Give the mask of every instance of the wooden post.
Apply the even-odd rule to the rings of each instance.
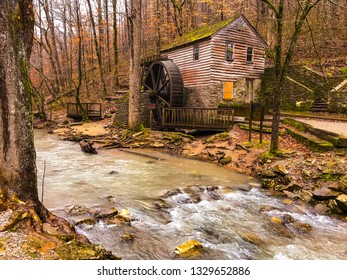
[[[235,114],[234,109],[232,109],[232,128],[233,130],[235,119],[234,118]]]
[[[193,130],[195,127],[195,121],[196,123],[195,116],[195,111],[196,111],[194,107],[193,110]]]
[[[262,103],[260,106],[261,106],[260,117],[260,134],[259,143],[262,144],[263,136],[263,125],[265,110],[264,106],[265,107]]]
[[[254,110],[253,101],[251,101],[250,104],[250,110],[249,125],[249,134],[248,141],[251,142],[252,126],[253,116]]]
[[[154,110],[150,109],[150,128],[152,131],[153,117],[153,111]]]

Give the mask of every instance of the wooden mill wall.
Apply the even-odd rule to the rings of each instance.
[[[164,55],[173,60],[178,67],[182,76],[184,82],[184,86],[188,88],[202,86],[207,86],[210,84],[211,76],[211,48],[210,41],[204,41],[199,43],[199,60],[193,60],[193,45],[186,46],[169,52]]]
[[[230,23],[208,38],[164,52],[163,56],[173,60],[180,70],[184,83],[186,94],[186,106],[216,106],[223,98],[223,82],[234,82],[234,101],[247,102],[245,86],[247,79],[253,79],[255,91],[260,84],[260,79],[264,73],[265,63],[265,43],[245,18],[241,16]],[[231,41],[234,45],[233,54],[233,61],[226,61],[226,43]],[[252,62],[246,62],[247,46],[253,47],[253,58]],[[195,44],[199,44],[199,60],[193,60],[193,50]]]
[[[235,81],[241,78],[260,79],[264,73],[265,63],[265,46],[261,43],[259,38],[242,18],[240,17],[213,35],[211,41],[211,53],[212,57],[211,66],[211,82],[214,83],[224,81]],[[232,62],[225,59],[226,55],[226,43],[228,40],[234,44],[233,58]],[[253,61],[250,63],[246,61],[247,46],[253,47]]]

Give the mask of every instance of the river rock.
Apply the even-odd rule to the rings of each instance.
[[[239,234],[242,239],[248,242],[258,246],[263,244],[264,243],[262,239],[260,238],[255,234],[251,232],[245,232],[247,233],[243,233]]]
[[[311,202],[313,198],[313,194],[310,192],[306,190],[302,190],[299,192],[299,196],[302,201],[309,203]]]
[[[280,218],[276,217],[271,217],[271,222],[274,223],[278,224],[282,224],[282,222]]]
[[[94,219],[90,217],[86,218],[84,218],[77,221],[75,221],[75,223],[77,226],[82,225],[94,225],[96,223]]]
[[[275,184],[275,180],[267,178],[262,178],[261,180],[261,184],[262,188],[268,189],[272,189],[274,188],[276,183]]]
[[[126,233],[120,236],[120,237],[123,242],[130,242],[134,241],[135,237],[134,235],[129,233]]]
[[[347,175],[343,176],[342,176],[340,180],[339,187],[342,192],[346,194],[347,194]]]
[[[289,185],[284,186],[280,189],[285,190],[291,192],[298,191],[302,189],[303,187],[300,185],[296,183],[289,183]]]
[[[277,217],[272,217],[271,220],[271,222],[267,227],[270,231],[277,235],[287,238],[292,238],[293,236],[293,235],[283,222],[282,224],[282,222],[281,219]]]
[[[224,156],[223,158],[219,160],[219,162],[221,165],[225,165],[229,164],[232,160],[231,156],[227,156],[227,157]]]
[[[199,241],[195,240],[190,240],[176,247],[174,252],[178,255],[188,255],[193,254],[202,249],[203,249],[203,246]]]
[[[1,242],[0,243],[0,253],[4,252],[6,249],[5,245]]]
[[[93,147],[93,143],[88,141],[83,140],[79,142],[79,144],[81,148],[82,151],[86,153],[93,154],[97,154],[97,152],[95,148]]]
[[[314,207],[314,209],[317,213],[322,215],[326,215],[330,213],[330,210],[326,204],[322,203],[317,203]]]
[[[313,193],[313,195],[316,199],[321,200],[327,200],[337,198],[335,197],[339,196],[339,192],[333,190],[327,187],[323,186],[323,187],[316,188]]]
[[[172,208],[172,205],[163,199],[158,199],[158,200],[154,202],[155,207],[158,209],[162,210],[166,210]]]
[[[86,206],[80,205],[77,205],[73,206],[69,206],[65,207],[64,211],[71,215],[83,215],[91,213],[90,212],[90,208],[89,210]]]
[[[130,211],[127,209],[121,209],[116,216],[117,217],[124,220],[125,221],[130,222]]]
[[[111,218],[117,215],[118,214],[118,210],[115,208],[111,208],[113,209],[104,209],[95,213],[94,217],[98,219],[104,219]]]
[[[312,226],[310,224],[306,223],[294,223],[292,224],[294,229],[297,233],[306,233],[311,231],[312,230]]]
[[[290,215],[289,214],[285,214],[282,218],[283,223],[288,224],[293,223],[295,222],[294,218]]]
[[[178,194],[182,194],[182,191],[179,189],[175,189],[173,190],[167,191],[165,194],[160,197],[165,198],[167,198],[178,195]]]
[[[337,205],[345,212],[347,212],[347,196],[346,194],[343,194],[339,195],[336,199]]]
[[[327,205],[329,209],[330,209],[332,213],[338,214],[342,214],[343,212],[343,210],[339,206],[336,200],[331,199],[331,200],[328,201],[328,205]]]
[[[287,170],[285,165],[281,164],[278,164],[274,166],[272,170],[273,170],[274,173],[284,176],[288,174],[289,172]]]
[[[273,170],[267,169],[263,170],[261,173],[261,177],[264,178],[275,178],[276,176],[276,175]]]

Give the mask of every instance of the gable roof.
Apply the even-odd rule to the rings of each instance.
[[[256,30],[245,17],[242,13],[240,16],[219,22],[212,25],[206,25],[193,30],[189,32],[184,34],[176,39],[170,44],[161,49],[160,52],[165,52],[185,46],[189,45],[202,40],[211,38],[212,34],[213,35],[237,19],[242,18],[260,40],[262,44],[266,47],[267,45],[266,43],[260,35]]]

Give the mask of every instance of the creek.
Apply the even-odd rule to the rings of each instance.
[[[318,215],[308,206],[297,202],[289,204],[278,198],[271,197],[263,190],[252,186],[257,182],[254,178],[239,174],[210,163],[176,157],[150,150],[133,150],[135,154],[120,150],[100,150],[96,156],[81,152],[78,143],[64,141],[43,131],[35,131],[35,142],[37,158],[39,197],[42,193],[42,181],[44,177],[43,204],[54,213],[71,221],[71,218],[65,209],[77,205],[82,205],[95,210],[117,208],[130,210],[131,225],[120,226],[107,224],[101,221],[92,226],[84,225],[77,226],[77,231],[87,236],[91,242],[101,245],[124,259],[179,259],[174,253],[175,247],[190,239],[195,239],[201,242],[204,247],[202,253],[193,257],[197,259],[347,259],[347,247],[343,245],[347,239],[347,223],[331,217]],[[166,193],[174,191],[163,200],[171,206],[162,210],[155,206],[155,202]],[[296,221],[285,226],[277,224],[278,218],[284,220],[289,215]],[[134,240],[126,242],[120,237],[126,233],[135,236]],[[312,230],[300,230],[295,224],[311,226]],[[142,153],[150,156],[139,155],[135,153]]]

